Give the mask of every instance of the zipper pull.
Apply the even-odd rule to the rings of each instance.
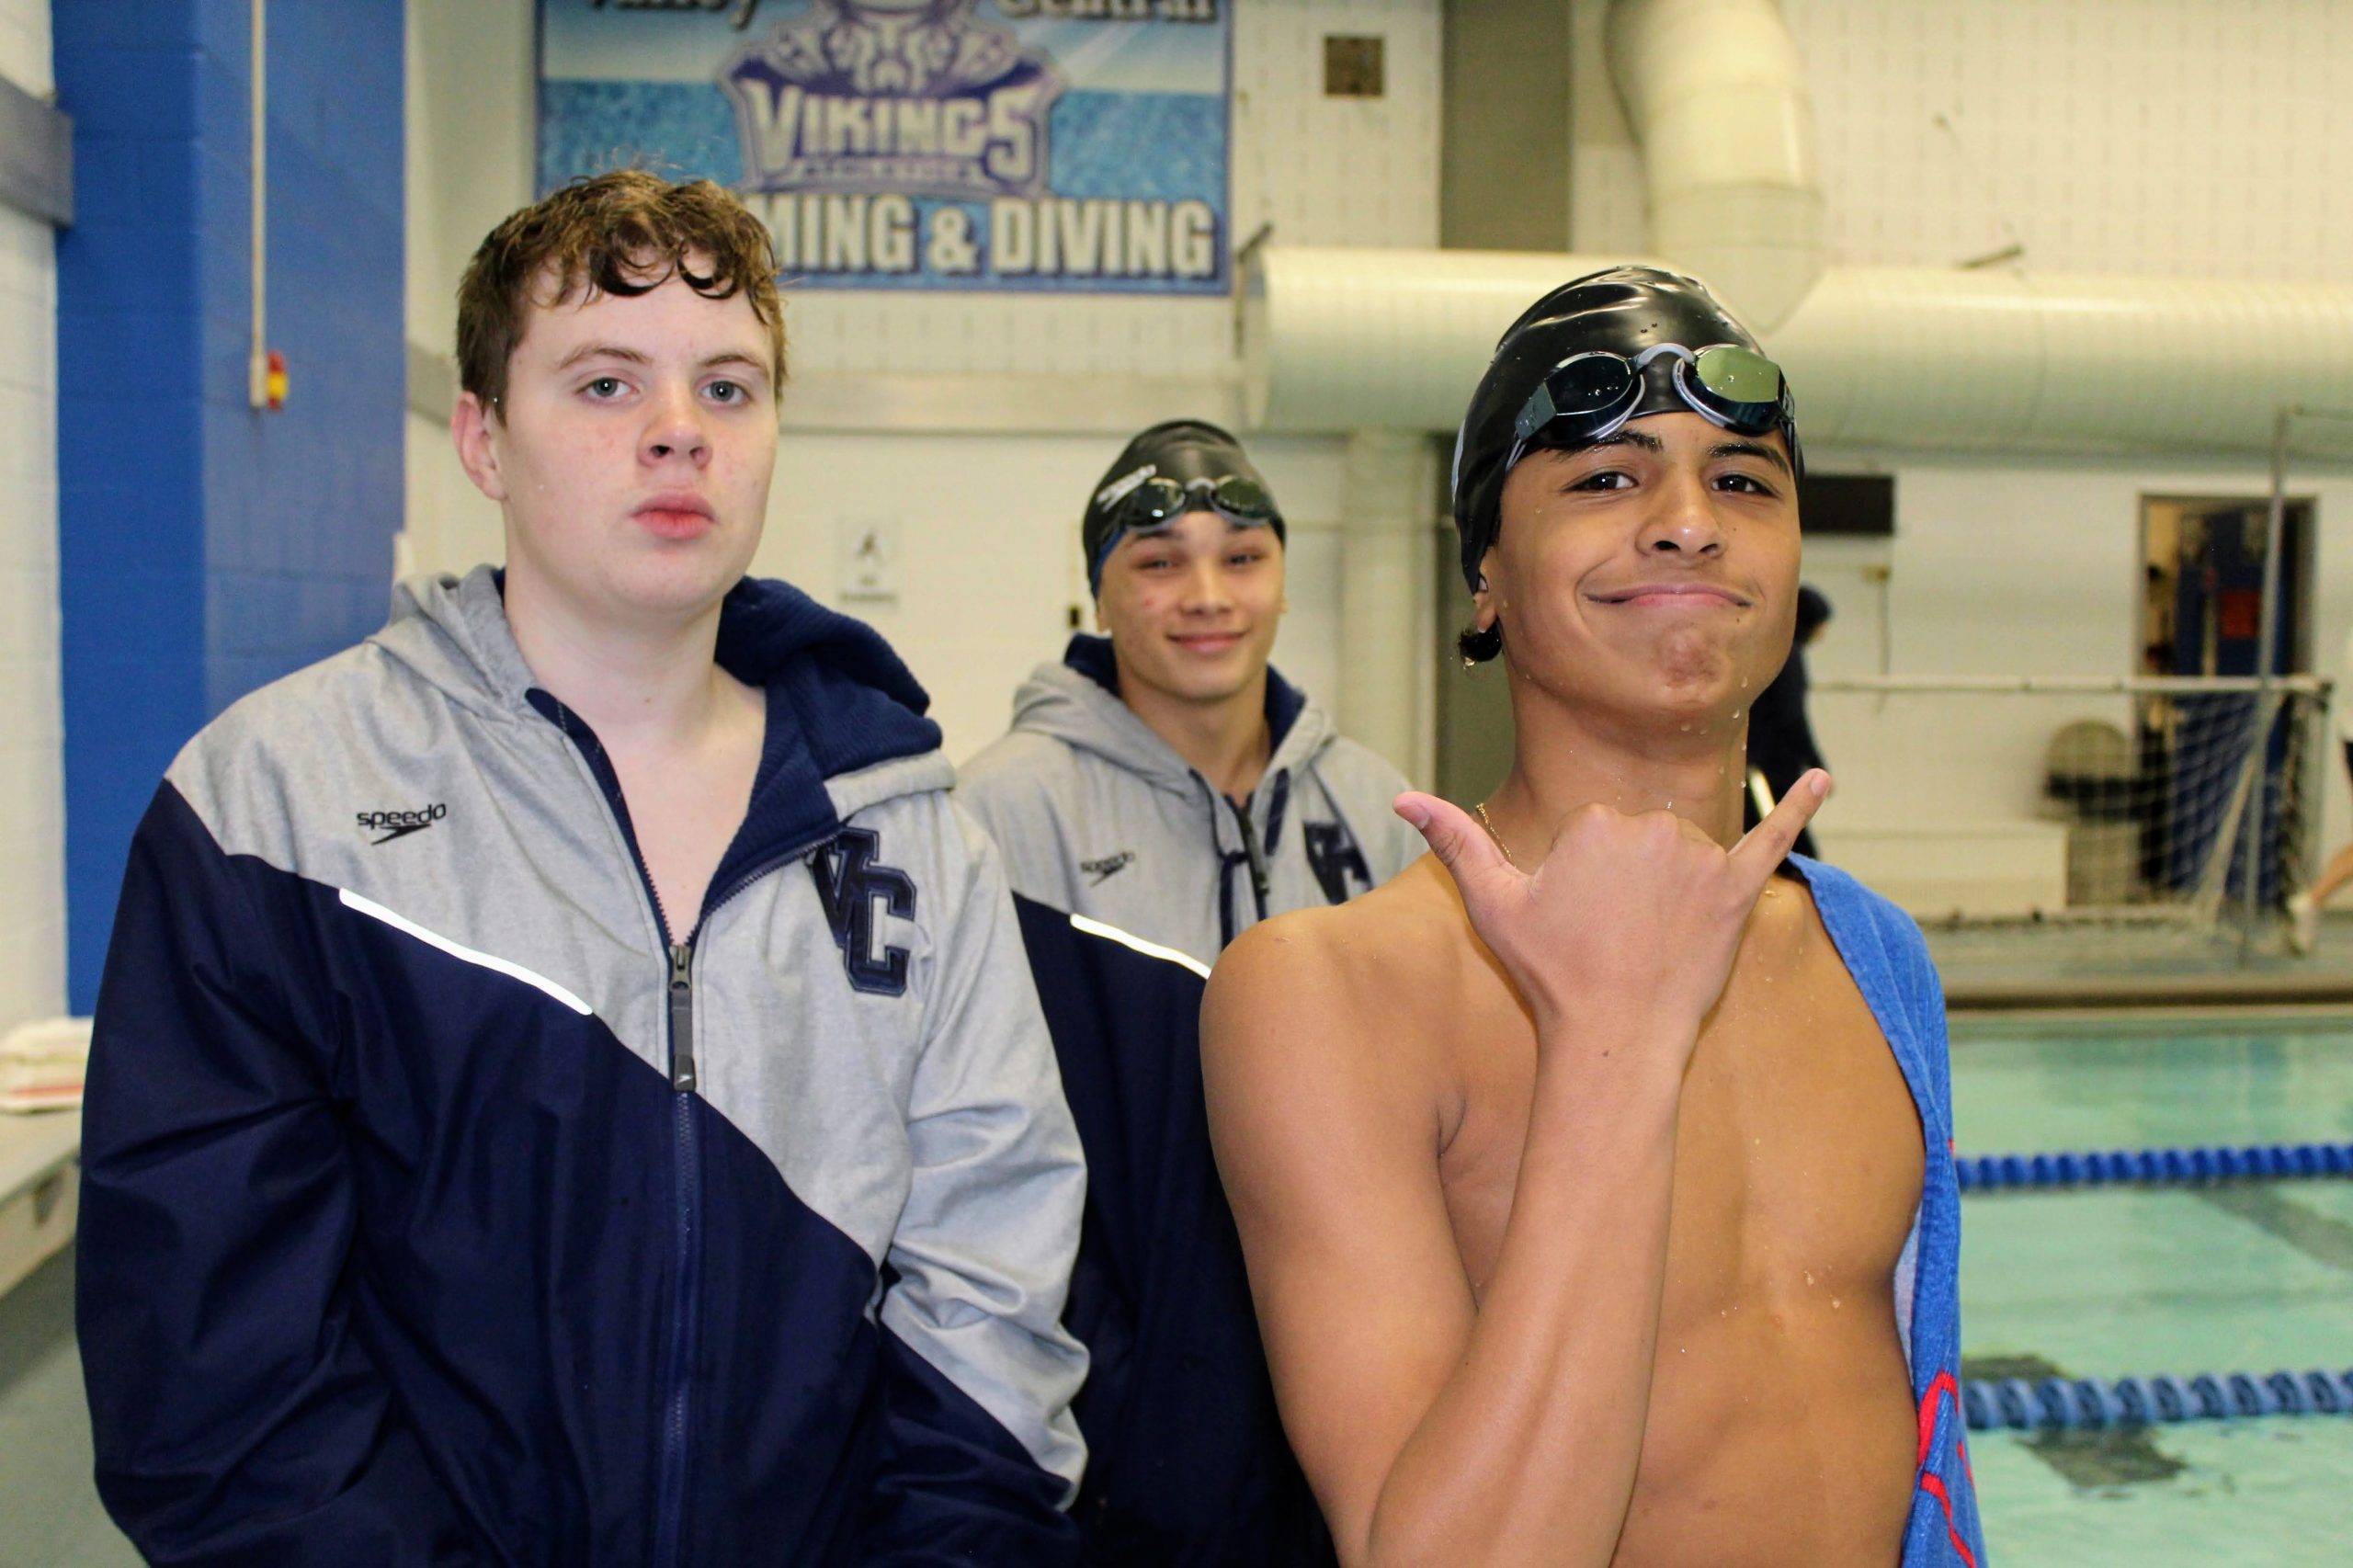
[[[671,947],[668,989],[671,1053],[670,1084],[675,1092],[690,1092],[696,1087],[692,1029],[693,1020],[691,980],[691,943]]]
[[[1267,918],[1267,905],[1270,892],[1270,876],[1255,825],[1245,806],[1229,801],[1233,806],[1244,843],[1258,918]]]

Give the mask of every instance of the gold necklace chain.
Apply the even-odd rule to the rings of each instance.
[[[1510,851],[1493,824],[1484,801],[1474,804],[1474,812],[1480,823],[1504,857],[1507,864],[1517,869],[1517,863]]]

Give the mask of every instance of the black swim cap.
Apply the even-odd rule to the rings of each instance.
[[[1499,531],[1499,499],[1515,449],[1523,443],[1519,416],[1548,375],[1573,355],[1599,349],[1631,359],[1654,345],[1674,345],[1692,352],[1724,343],[1756,352],[1756,339],[1695,279],[1645,266],[1621,266],[1574,278],[1537,301],[1506,331],[1472,398],[1456,443],[1452,478],[1453,515],[1461,543],[1461,562],[1466,581],[1476,591],[1480,562]],[[1694,405],[1677,392],[1666,364],[1644,373],[1642,395],[1631,416],[1693,410]],[[1787,445],[1793,472],[1803,474],[1798,437],[1786,398],[1776,424]]]
[[[1098,592],[1104,562],[1123,534],[1140,526],[1135,496],[1148,482],[1168,482],[1190,494],[1186,509],[1216,510],[1240,527],[1264,523],[1272,528],[1279,540],[1287,540],[1286,527],[1260,475],[1233,434],[1205,421],[1180,418],[1157,425],[1134,437],[1092,491],[1082,521],[1082,546],[1091,590]],[[1220,488],[1221,481],[1239,482]]]

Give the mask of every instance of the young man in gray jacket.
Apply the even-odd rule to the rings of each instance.
[[[1209,962],[1242,928],[1290,909],[1341,902],[1384,881],[1422,854],[1424,845],[1388,808],[1408,783],[1389,763],[1335,732],[1327,716],[1268,664],[1284,608],[1285,522],[1258,473],[1233,437],[1206,422],[1179,419],[1134,437],[1088,500],[1081,536],[1101,636],[1074,635],[1060,665],[1040,665],[1016,695],[1012,732],[965,764],[959,793],[1004,849],[1016,892]]]
[[[1062,664],[1040,667],[1017,696],[1013,732],[967,765],[958,793],[1002,848],[1090,1173],[1086,1222],[1066,1322],[1095,1355],[1076,1411],[1094,1457],[1074,1513],[1086,1535],[1088,1562],[1124,1568],[1292,1568],[1334,1561],[1320,1516],[1283,1439],[1255,1330],[1240,1251],[1209,1149],[1196,1026],[1207,967],[1241,929],[1288,910],[1342,902],[1393,875],[1423,852],[1420,839],[1389,810],[1406,782],[1391,766],[1347,739],[1267,662],[1283,608],[1285,524],[1267,487],[1233,436],[1189,419],[1139,434],[1092,494],[1081,528],[1102,637],[1074,636]]]
[[[719,187],[622,172],[564,188],[493,232],[460,286],[459,457],[506,515],[506,569],[406,584],[380,633],[236,703],[175,761],[135,838],[99,1000],[86,1107],[78,1316],[102,1498],[146,1557],[177,1564],[1043,1564],[1075,1551],[1065,1514],[1085,1457],[1068,1409],[1085,1354],[1059,1324],[1082,1208],[1080,1154],[995,854],[957,805],[922,690],[878,635],[780,584],[745,578],[767,511],[784,347],[772,249],[759,222]]]

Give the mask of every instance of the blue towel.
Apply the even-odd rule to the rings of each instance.
[[[1987,1558],[1966,1448],[1960,1396],[1960,1199],[1954,1159],[1948,1039],[1942,990],[1916,924],[1896,906],[1836,869],[1793,855],[1789,862],[1808,882],[1824,926],[1886,1037],[1913,1094],[1926,1141],[1923,1191],[1915,1231],[1898,1267],[1895,1292],[1899,1329],[1906,1351],[1919,1418],[1915,1488],[1904,1534],[1904,1568],[1985,1568]]]

